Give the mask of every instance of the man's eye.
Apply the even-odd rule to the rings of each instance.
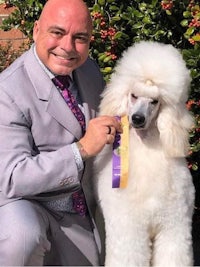
[[[57,37],[61,37],[62,35],[62,33],[58,31],[52,31],[52,34]]]
[[[82,43],[88,43],[88,37],[82,36],[76,36],[76,40]]]

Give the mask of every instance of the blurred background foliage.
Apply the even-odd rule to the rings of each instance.
[[[191,72],[192,79],[190,95],[187,105],[188,109],[194,114],[195,121],[195,125],[190,134],[191,148],[188,157],[188,165],[191,171],[197,189],[200,193],[200,11],[199,0],[185,0],[181,1],[177,0],[146,0],[148,1],[134,0],[125,1],[119,0],[85,0],[90,10],[94,25],[93,35],[91,42],[90,55],[96,60],[100,67],[106,81],[108,82],[116,62],[120,57],[123,51],[132,44],[141,40],[153,40],[165,43],[169,43],[180,49],[184,59]],[[11,43],[6,47],[0,47],[0,52],[2,61],[0,72],[6,67],[20,54],[29,47],[32,42],[32,36],[33,22],[37,19],[46,0],[26,0],[22,1],[16,0],[5,1],[5,9],[15,5],[16,8],[8,18],[3,21],[2,29],[7,31],[13,28],[17,28],[22,31],[28,40],[18,51],[14,51]],[[197,196],[197,202],[200,203],[200,196]]]

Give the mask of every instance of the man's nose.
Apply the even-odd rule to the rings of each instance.
[[[68,36],[64,36],[61,41],[60,44],[61,48],[66,51],[70,51],[74,50],[74,41],[72,37]]]

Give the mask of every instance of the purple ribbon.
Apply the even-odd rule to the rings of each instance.
[[[115,140],[113,144],[113,148],[112,167],[112,188],[119,188],[120,186],[121,166],[120,153],[119,149],[120,145],[120,134],[118,133],[116,133]],[[119,116],[115,117],[120,121],[121,120]]]

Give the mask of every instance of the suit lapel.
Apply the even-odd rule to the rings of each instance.
[[[76,137],[76,139],[80,139],[82,135],[82,132],[81,127],[79,123],[75,117],[71,110],[68,106],[63,98],[55,87],[53,86],[55,88],[52,88],[50,97],[48,103],[47,108],[47,112],[55,119],[64,127]]]
[[[78,139],[82,136],[82,132],[81,127],[79,123],[61,95],[53,83],[49,78],[49,77],[44,71],[34,55],[32,47],[27,54],[25,61],[25,66],[29,77],[32,83],[35,90],[37,96],[39,100],[47,102],[47,106],[46,110],[55,120],[70,132]]]

